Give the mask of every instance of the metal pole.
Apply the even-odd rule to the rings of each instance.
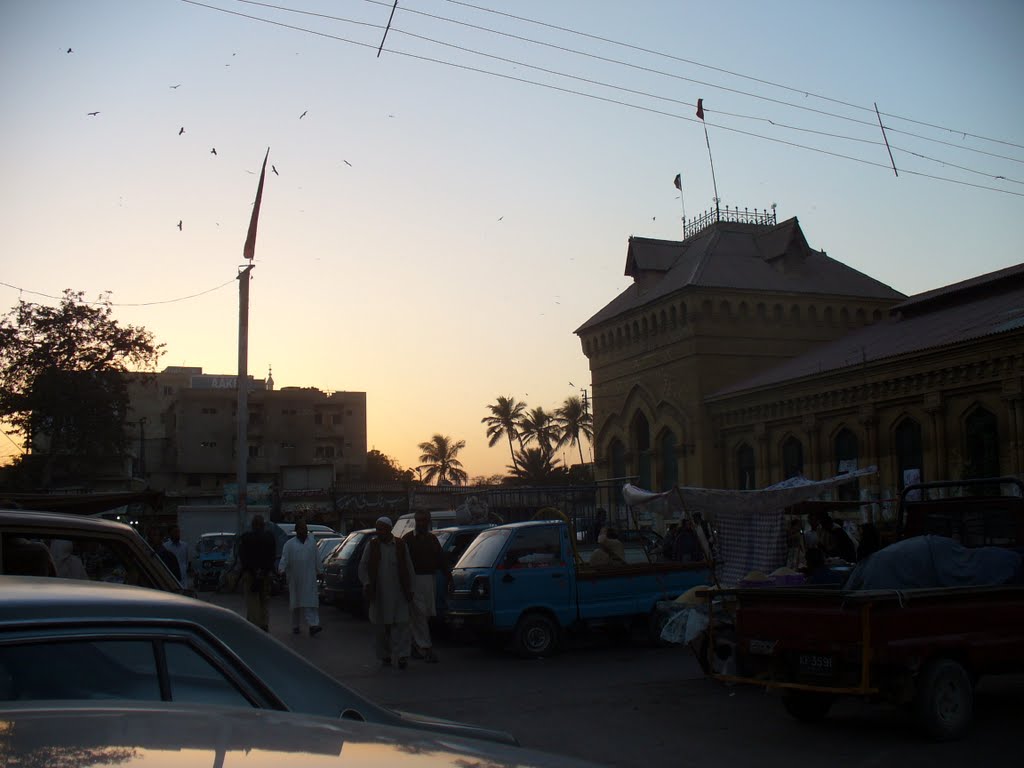
[[[247,362],[249,291],[250,273],[254,265],[250,263],[241,270],[238,276],[239,284],[239,330],[238,345],[237,409],[236,481],[237,485],[238,523],[237,529],[239,533],[245,530],[246,524],[247,488],[247,460],[248,456],[247,433],[248,412],[247,407]]]

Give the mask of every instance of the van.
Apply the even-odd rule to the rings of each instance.
[[[456,524],[456,512],[453,510],[431,510],[431,530],[442,528],[450,527]],[[408,513],[399,517],[393,527],[393,535],[401,538],[407,533],[413,530],[415,526],[415,513]]]

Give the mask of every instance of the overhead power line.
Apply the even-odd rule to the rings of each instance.
[[[459,0],[445,0],[450,3],[536,25],[658,56],[755,82],[867,112],[875,113],[873,107],[867,107],[803,89],[748,75],[659,51],[553,24],[477,5]],[[1023,149],[1024,145],[945,126],[939,125],[892,113],[880,112],[884,116],[951,133]],[[416,12],[404,7],[405,12]],[[890,128],[893,132],[898,129]]]
[[[699,122],[696,118],[630,103],[608,97],[502,73],[419,54],[399,50],[391,47],[389,53],[422,61],[426,61],[507,80],[536,86],[559,92],[571,94],[689,122]],[[180,0],[185,3],[223,13],[365,48],[376,50],[376,45],[249,14],[222,8],[193,0]],[[848,155],[842,153],[763,135],[721,124],[705,123],[722,130],[848,160],[889,170],[890,165]],[[959,185],[1023,197],[1024,193],[964,181],[907,169],[901,169],[907,175],[912,175]],[[357,25],[383,29],[383,25],[337,18]]]
[[[143,307],[170,304],[176,303],[200,297],[230,285],[235,282],[237,278],[233,278],[228,281],[212,288],[193,294],[172,299],[145,302],[131,303],[109,302],[110,306],[123,307]],[[0,285],[25,293],[60,301],[63,297],[19,287],[6,282],[0,281]],[[96,305],[103,305],[107,303],[102,301],[86,301],[85,304]]]

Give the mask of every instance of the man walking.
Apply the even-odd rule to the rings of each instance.
[[[160,531],[156,526],[152,526],[147,529],[146,536],[147,542],[175,578],[180,584],[181,580],[181,573],[178,560],[172,552],[166,548],[166,544],[162,541]]]
[[[293,634],[300,634],[300,619],[304,613],[311,638],[323,630],[320,624],[318,608],[319,604],[317,585],[317,575],[322,569],[313,537],[308,536],[307,522],[300,520],[295,524],[295,535],[286,542],[283,548],[279,568],[286,576],[288,582]]]
[[[184,588],[189,586],[189,575],[192,569],[189,560],[189,548],[187,542],[181,540],[179,527],[175,525],[170,528],[168,539],[163,542],[163,545],[177,560],[179,568],[179,581],[182,587]]]
[[[251,530],[244,533],[239,540],[238,555],[241,571],[242,586],[246,604],[247,620],[265,631],[269,631],[269,616],[268,609],[271,587],[271,580],[276,552],[276,544],[273,534],[266,530],[263,516],[258,514],[252,518]]]
[[[406,669],[410,648],[409,624],[410,604],[413,599],[412,579],[413,575],[413,566],[405,543],[392,535],[392,522],[388,517],[382,516],[376,520],[376,536],[370,543],[360,562],[359,575],[368,605],[369,620],[376,626],[375,649],[377,657],[387,666],[395,660],[400,671]]]
[[[439,660],[433,651],[429,625],[430,618],[436,615],[436,597],[435,593],[436,575],[439,571],[445,574],[446,582],[452,578],[439,541],[431,530],[431,515],[429,511],[421,510],[415,513],[415,528],[404,536],[404,540],[414,569],[413,582],[413,599],[411,605],[411,631],[413,644],[412,653],[414,659],[419,654],[427,663],[435,663]]]

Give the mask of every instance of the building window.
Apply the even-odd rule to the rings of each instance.
[[[317,425],[321,425],[323,422],[323,415],[320,413],[315,413],[314,416],[314,423]]]
[[[625,449],[622,443],[617,439],[612,441],[609,447],[609,454],[611,461],[613,479],[618,480],[626,479],[627,472],[625,461]]]
[[[200,441],[200,448],[211,449],[217,447],[217,441]]]
[[[253,445],[248,445],[248,456],[251,458],[258,458],[262,456],[261,446],[257,444]]]
[[[346,415],[351,417],[353,415],[353,411],[351,409],[347,409],[349,410],[346,410]]]
[[[201,485],[201,478],[199,474],[188,474],[186,477],[186,485],[192,487],[197,487]]]
[[[999,456],[998,427],[996,417],[984,408],[978,407],[965,420],[965,444],[963,478],[983,478],[999,476]]]
[[[174,392],[173,387],[168,386],[164,386],[163,389],[163,395],[166,396],[172,396]]]
[[[334,458],[335,454],[335,447],[330,445],[326,446],[317,446],[315,449],[315,458]]]
[[[218,413],[218,409],[213,407],[203,407],[200,412],[205,415],[214,415]]]
[[[782,446],[782,458],[784,479],[801,476],[803,475],[803,464],[804,464],[802,443],[796,437],[790,436],[784,442]]]
[[[637,484],[642,488],[648,489],[652,487],[651,479],[650,430],[648,421],[642,412],[638,411],[633,418],[632,429],[632,442],[637,459],[638,479]]]
[[[667,431],[663,436],[660,442],[661,462],[661,471],[660,486],[662,490],[671,490],[678,482],[678,462],[676,454],[677,441],[675,436],[671,431]]]
[[[283,449],[293,449],[297,446],[292,442],[282,442],[279,446]]]
[[[737,480],[737,487],[741,490],[754,490],[756,481],[755,470],[755,457],[753,448],[744,442],[737,450],[736,458],[738,475]]]
[[[297,410],[293,408],[291,409],[281,409],[281,415],[286,416],[293,416],[297,414]]]
[[[836,461],[836,475],[855,471],[858,467],[858,443],[856,435],[847,428],[842,428],[835,437],[834,446]],[[859,480],[838,486],[837,491],[838,500],[857,500],[859,496]]]
[[[340,413],[332,414],[332,424],[336,425],[342,423],[342,417]]]
[[[897,459],[898,471],[897,483],[900,492],[908,485],[923,482],[923,457],[921,431],[920,423],[909,417],[902,420],[896,428],[894,432],[895,451]]]

